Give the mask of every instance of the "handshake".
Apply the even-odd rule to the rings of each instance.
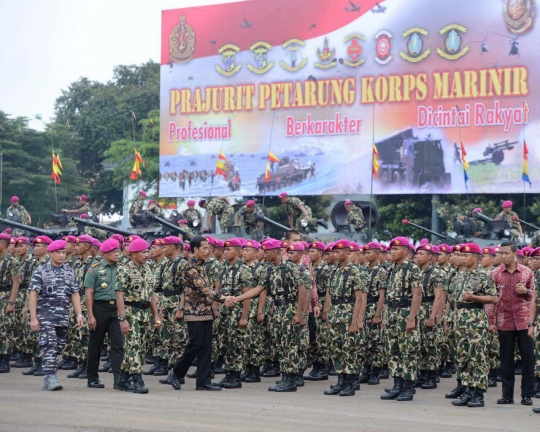
[[[226,296],[225,298],[224,305],[227,307],[231,307],[238,303],[237,302],[236,298],[233,296]]]

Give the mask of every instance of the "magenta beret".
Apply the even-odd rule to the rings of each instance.
[[[376,250],[374,249],[382,250],[382,245],[376,242],[371,242],[369,243],[364,245],[364,249],[365,251],[370,250]]]
[[[123,243],[124,241],[124,237],[122,235],[118,234],[113,234],[109,237],[116,240],[120,243]]]
[[[209,244],[216,245],[216,239],[214,237],[210,236],[205,236],[205,237],[207,240]]]
[[[249,200],[246,202],[246,206],[255,206],[255,201],[253,200]]]
[[[476,213],[482,213],[482,209],[480,208],[476,208],[471,212]]]
[[[393,239],[392,240],[390,243],[390,247],[395,246],[402,246],[409,247],[410,245],[410,244],[409,240],[405,237],[400,236]]]
[[[141,237],[137,235],[131,235],[129,236],[124,240],[128,243],[132,243],[131,242],[137,239],[140,239]]]
[[[77,241],[77,237],[72,235],[66,235],[68,236],[64,236],[63,239],[65,241],[68,243],[76,243]]]
[[[20,201],[18,200],[20,199],[16,196],[13,196],[11,199],[11,201],[12,203]]]
[[[331,242],[326,245],[325,253],[326,252],[331,252],[333,249],[335,243],[333,242]]]
[[[182,244],[183,243],[181,239],[178,237],[172,236],[168,236],[162,239],[163,243],[163,245]]]
[[[282,192],[279,196],[280,200],[281,199],[285,197],[288,197],[288,193],[286,192]]]
[[[158,246],[163,246],[163,240],[161,238],[157,238],[153,240],[152,240],[150,244],[150,247],[155,245]]]
[[[350,250],[353,251],[360,251],[360,249],[361,249],[359,244],[355,242],[351,242],[350,245]],[[363,252],[363,247],[362,250]]]
[[[178,220],[178,224],[188,224],[188,221],[184,219],[180,219],[182,220]]]
[[[281,243],[279,240],[273,239],[269,239],[262,245],[262,249],[265,251],[273,250],[282,248],[281,247]]]
[[[198,203],[199,207],[202,207],[203,205],[204,203],[205,205],[206,201],[205,199],[200,199]]]
[[[139,191],[139,195],[141,195],[145,197],[145,198],[147,197],[147,193],[145,191],[141,190]]]
[[[80,200],[87,201],[87,199],[88,199],[86,195],[81,195],[79,198]]]
[[[344,204],[345,206],[350,205],[354,205],[354,204],[351,200],[347,199]]]
[[[100,247],[101,244],[99,240],[95,238],[93,238],[92,242],[92,246]]]
[[[107,253],[119,248],[120,244],[120,242],[111,236],[111,237],[106,240],[102,243],[100,247],[100,251],[103,253]]]
[[[467,253],[482,254],[482,251],[478,244],[474,243],[467,243],[461,246],[461,252],[463,253]]]
[[[88,243],[92,244],[94,239],[91,236],[87,235],[82,235],[77,238],[77,243]]]
[[[316,249],[321,251],[325,251],[326,247],[326,246],[324,243],[320,242],[312,242],[309,247],[313,249]]]
[[[540,247],[535,249],[534,249],[530,252],[529,257],[535,257],[540,256]]]
[[[52,243],[52,239],[46,236],[37,236],[33,241],[32,243],[34,247],[37,244],[48,244]]]
[[[336,241],[333,247],[333,250],[339,250],[346,249],[350,249],[351,243],[349,240],[345,239],[341,239],[337,241]]]
[[[16,238],[16,243],[17,245],[22,244],[29,244],[29,239],[26,237],[21,237],[17,239]]]
[[[4,233],[0,233],[0,240],[10,240],[11,238],[12,237],[8,234]]]
[[[511,208],[513,205],[512,201],[508,200],[502,203],[502,207],[503,209],[506,208]]]
[[[224,248],[224,241],[222,240],[216,240],[216,248]]]
[[[224,247],[241,247],[242,245],[242,243],[240,239],[235,238],[231,238],[224,241]]]
[[[134,253],[140,252],[145,250],[149,248],[149,246],[145,239],[137,238],[130,243],[129,248],[129,252]]]
[[[66,241],[62,240],[56,240],[52,242],[51,242],[47,248],[48,253],[49,252],[53,252],[65,249],[66,245]]]
[[[196,202],[195,200],[188,200],[187,202],[187,206],[195,206]]]
[[[260,243],[254,240],[245,240],[242,245],[242,248],[248,248],[260,249]]]

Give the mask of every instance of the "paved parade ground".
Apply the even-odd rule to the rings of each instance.
[[[296,393],[276,394],[267,391],[268,384],[275,379],[264,378],[260,384],[244,384],[242,389],[217,392],[195,392],[195,380],[189,378],[181,391],[176,392],[169,386],[158,384],[158,377],[146,377],[145,381],[151,392],[146,395],[138,395],[112,390],[112,374],[102,374],[106,389],[86,389],[86,380],[66,379],[66,371],[59,372],[59,378],[65,389],[59,392],[46,392],[41,390],[42,378],[21,376],[19,370],[12,368],[12,373],[0,375],[0,431],[19,432],[57,432],[78,431],[82,432],[173,431],[310,431],[460,431],[538,431],[540,427],[540,415],[532,413],[531,407],[521,406],[517,383],[516,406],[496,406],[496,400],[500,395],[500,388],[490,389],[486,395],[486,407],[479,409],[453,407],[443,395],[454,387],[455,379],[443,379],[438,389],[418,391],[413,402],[380,401],[378,397],[391,380],[384,380],[380,386],[362,385],[362,390],[353,397],[325,396],[321,393],[334,380],[314,383],[309,382]],[[535,405],[540,405],[540,399],[534,399]]]

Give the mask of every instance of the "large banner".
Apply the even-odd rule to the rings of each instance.
[[[369,193],[372,187],[375,194],[420,193],[536,193],[540,191],[540,140],[539,119],[540,59],[537,9],[534,0],[256,0],[219,5],[162,11],[160,154],[160,195],[166,197],[221,195],[275,195],[284,190],[296,195]]]

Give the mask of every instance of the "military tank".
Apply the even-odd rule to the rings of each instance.
[[[266,181],[266,172],[260,175],[257,180],[257,186],[260,194],[262,193],[279,190],[286,187],[299,183],[307,179],[307,175],[311,171],[312,167],[303,167],[297,159],[291,160],[288,156],[284,156],[281,160],[275,170],[271,172],[270,180]]]

